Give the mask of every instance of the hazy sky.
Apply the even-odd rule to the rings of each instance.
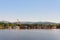
[[[3,20],[15,22],[13,21],[17,21],[17,19],[20,19],[22,21],[47,21],[56,22],[60,22],[60,0],[0,0],[0,21]]]

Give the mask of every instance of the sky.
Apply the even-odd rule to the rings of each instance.
[[[18,18],[20,21],[29,21],[33,22],[42,21],[55,22],[59,22],[60,24],[60,0],[0,0],[0,21],[8,21],[13,22],[17,21]]]

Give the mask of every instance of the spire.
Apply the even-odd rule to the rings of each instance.
[[[21,22],[18,18],[17,21],[20,26],[21,24]]]

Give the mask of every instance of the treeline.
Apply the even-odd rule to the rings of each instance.
[[[6,23],[0,22],[0,29],[4,29],[4,27],[9,26],[7,27],[12,26],[17,26],[17,24],[13,23]]]
[[[0,29],[4,29],[4,27],[5,27],[9,26],[7,27],[12,26],[10,27],[15,26],[20,26],[27,27],[25,26],[29,27],[30,25],[30,27],[37,26],[44,26],[42,27],[51,26],[56,26],[58,30],[59,28],[60,30],[60,24],[23,24],[11,23],[6,23],[0,22]]]

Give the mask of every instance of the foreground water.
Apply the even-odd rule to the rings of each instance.
[[[49,29],[45,30],[43,29],[41,30],[0,30],[0,40],[60,40],[60,30],[59,29],[47,30]]]

